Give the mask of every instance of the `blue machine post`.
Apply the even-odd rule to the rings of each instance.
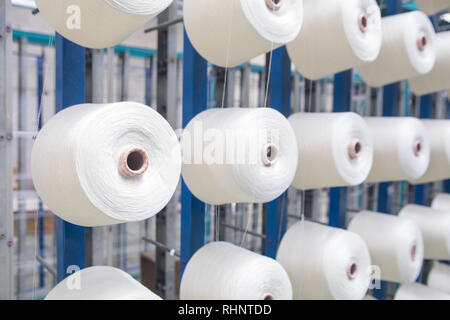
[[[147,106],[151,106],[151,68],[153,67],[146,67],[145,70],[145,103]]]
[[[352,81],[353,74],[351,69],[334,75],[334,85],[333,112],[347,112],[351,111]],[[347,188],[330,188],[329,221],[329,226],[345,228],[346,218],[346,208]]]
[[[270,77],[270,107],[280,111],[284,116],[289,117],[291,110],[291,62],[285,46],[274,51],[272,55],[272,65]],[[287,220],[287,209],[288,201],[286,192],[277,199],[271,202],[266,205],[266,232],[265,255],[275,259],[280,240],[286,230]]]
[[[56,112],[73,105],[80,104],[85,102],[85,49],[79,46],[57,34],[56,37]],[[62,280],[68,275],[67,271],[72,272],[78,268],[83,269],[86,261],[85,252],[86,243],[85,234],[86,236],[85,228],[71,224],[57,217],[56,222],[57,250],[57,275],[58,281]]]
[[[400,83],[395,83],[383,87],[383,110],[382,112],[384,117],[393,117],[398,116],[399,112],[400,94]],[[391,213],[392,209],[393,201],[389,194],[389,190],[392,183],[386,182],[388,183],[380,183],[378,189],[378,194],[377,211],[385,213]],[[385,16],[391,16],[400,13],[402,10],[402,0],[388,0],[386,9]]]
[[[193,47],[185,31],[184,37],[183,70],[183,127],[186,127],[189,121],[199,113],[207,108],[207,63],[196,51]],[[181,211],[181,259],[180,272],[182,277],[186,265],[193,254],[204,244],[205,224],[205,204],[193,196],[183,181],[182,184],[182,191],[181,200],[182,204]]]
[[[383,109],[382,113],[383,117],[394,117],[398,116],[399,112],[400,94],[400,83],[396,83],[385,86],[383,89]],[[392,184],[391,182],[384,182],[379,184],[378,188],[378,192],[377,211],[385,213],[392,213],[393,203],[392,194],[390,194],[390,191]]]
[[[38,130],[42,129],[42,114],[40,110],[42,102],[43,86],[43,70],[44,56],[38,56],[37,61],[37,84],[38,120]],[[39,253],[40,257],[44,258],[45,253],[44,234],[45,231],[44,226],[44,215],[43,204],[41,199],[39,199],[38,216],[38,235]],[[39,287],[42,288],[45,286],[45,281],[44,266],[40,264],[39,269]]]
[[[429,205],[429,200],[430,184],[422,184],[414,186],[414,203],[420,205],[425,205],[423,206]],[[420,112],[419,117],[423,119],[431,119],[433,116],[432,111],[433,95],[429,94],[421,97],[420,100]]]

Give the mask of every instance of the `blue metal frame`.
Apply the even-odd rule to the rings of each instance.
[[[351,69],[343,72],[336,74],[334,78],[333,108],[333,112],[347,112],[351,111],[351,104],[353,73]],[[329,196],[329,226],[338,227],[344,228],[346,223],[346,214],[347,188],[341,187],[343,188],[331,188]]]
[[[184,35],[183,88],[183,127],[187,126],[188,122],[207,107],[207,63],[196,51],[192,45],[185,31]],[[195,252],[204,244],[205,226],[205,204],[196,198],[189,190],[183,180],[181,195],[181,257],[180,272],[182,277],[186,264]]]
[[[272,65],[270,77],[270,106],[280,112],[287,117],[291,114],[291,61],[288,55],[286,48],[283,47],[276,50],[272,53]],[[271,202],[266,205],[266,230],[265,255],[272,258],[276,258],[277,249],[282,237],[286,230],[287,222],[287,215],[288,197],[287,191],[277,199]]]
[[[80,104],[85,102],[85,49],[64,38],[60,35],[56,33],[56,112],[73,105]],[[85,237],[86,233],[85,228],[71,224],[57,217],[56,218],[57,256],[57,277],[59,282],[67,276],[68,266],[75,266],[83,270],[86,263],[86,241]]]

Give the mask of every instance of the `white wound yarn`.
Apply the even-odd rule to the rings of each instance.
[[[402,284],[396,292],[393,300],[450,300],[450,295],[446,293],[429,287],[419,283],[410,283],[406,284]]]
[[[162,300],[161,298],[137,281],[127,273],[119,269],[107,266],[94,266],[75,272],[57,284],[46,296],[45,300]]]
[[[430,158],[430,163],[426,172],[421,178],[411,181],[414,184],[418,184],[443,180],[450,178],[450,120],[422,120],[428,132],[430,139],[430,145],[431,149]]]
[[[421,232],[418,226],[412,221],[408,219],[386,214],[367,211],[362,211],[355,216],[351,221],[348,230],[356,233],[361,236],[369,248],[372,264],[380,268],[380,275],[382,280],[402,283],[415,281],[419,275],[422,266],[424,246]]]
[[[425,74],[431,71],[435,63],[436,58],[435,39],[435,31],[429,19],[423,12],[418,11],[414,11],[387,17],[382,19],[383,40],[380,54],[374,62],[358,67],[357,69],[364,81],[370,86],[377,87]]]
[[[309,79],[316,80],[375,60],[380,52],[382,40],[380,9],[375,0],[347,0],[343,1],[327,0],[304,0],[304,21],[302,29],[298,37],[292,42],[287,45],[289,55],[297,70]]]
[[[415,0],[416,4],[418,5],[419,9],[429,15],[431,15],[439,12],[440,11],[450,8],[450,0]]]
[[[373,141],[366,122],[358,115],[354,113],[298,113],[288,117],[296,135],[299,154],[299,159],[296,174],[292,185],[299,189],[314,189],[328,187],[358,185],[366,179],[372,166],[373,158]]]
[[[303,0],[184,0],[184,24],[190,40],[198,52],[207,60],[216,65],[224,67],[235,67],[259,55],[270,51],[295,39],[299,33],[303,23]]]
[[[434,262],[432,267],[428,274],[427,281],[427,285],[431,288],[445,292],[450,295],[450,265],[438,262]]]
[[[181,300],[292,300],[292,287],[287,273],[279,263],[272,259],[226,242],[212,242],[199,249],[189,261],[185,269],[181,283],[180,296]]]
[[[409,117],[367,117],[365,119],[369,127],[374,143],[374,159],[372,169],[366,181],[372,183],[379,182],[409,180],[417,179],[423,176],[428,168],[430,161],[430,142],[428,133],[423,122],[415,118]]]
[[[407,218],[415,222],[419,227],[422,233],[424,244],[424,259],[450,260],[450,210],[445,211],[434,209],[428,207],[411,204],[407,205],[400,211],[399,216],[402,217]]]
[[[443,193],[436,195],[433,200],[431,206],[433,209],[450,211],[450,194],[446,194]]]
[[[64,109],[48,121],[38,135],[32,150],[31,168],[33,181],[37,191],[48,208],[61,218],[75,224],[85,226],[99,226],[147,219],[159,212],[169,201],[178,185],[181,168],[181,151],[177,136],[165,119],[152,109],[144,105],[132,102],[122,102],[109,104],[83,104]]]
[[[450,87],[450,77],[447,76],[450,72],[450,31],[442,32],[436,34],[436,62],[431,72],[424,75],[413,78],[408,81],[412,91],[417,95],[423,95],[449,89]]]
[[[271,201],[275,199],[288,189],[294,177],[298,159],[297,143],[294,132],[287,119],[279,112],[270,108],[227,108],[223,109],[209,109],[199,114],[191,120],[185,129],[182,138],[183,160],[182,175],[186,184],[194,195],[204,202],[211,204],[240,203],[262,203]]]
[[[277,255],[277,260],[286,270],[292,283],[294,299],[349,300],[362,300],[366,294],[371,280],[371,261],[368,249],[361,237],[354,233],[344,230],[306,221],[302,221],[293,225],[284,236],[280,244]]]
[[[91,48],[104,48],[111,47],[118,44],[124,40],[142,25],[156,16],[170,5],[173,0],[35,0],[40,12],[48,23],[59,33],[68,39],[80,45]]]

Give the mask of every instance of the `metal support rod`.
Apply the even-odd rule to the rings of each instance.
[[[0,277],[0,300],[11,300],[13,297],[13,243],[13,181],[13,166],[12,133],[13,127],[11,95],[12,88],[10,80],[11,70],[12,42],[12,29],[10,23],[11,5],[10,1],[0,1],[0,182]]]
[[[17,250],[18,261],[17,270],[17,298],[22,300],[22,295],[25,290],[25,272],[26,264],[25,259],[26,253],[27,223],[26,200],[25,192],[27,188],[27,166],[28,162],[27,151],[29,147],[28,139],[23,136],[18,139],[18,198],[18,212],[17,221],[18,226],[17,243],[18,243]],[[28,114],[27,87],[27,78],[26,74],[27,60],[26,53],[27,39],[23,37],[19,39],[18,48],[19,61],[18,66],[18,75],[19,119],[19,131],[28,131]]]
[[[66,39],[56,33],[56,112],[73,105],[84,103],[85,99],[85,49]],[[86,241],[85,236],[86,232],[84,227],[74,225],[56,217],[57,258],[57,274],[58,282],[64,279],[70,273],[78,269],[83,269],[85,266],[85,245]]]
[[[144,33],[150,33],[150,32],[168,28],[170,26],[183,22],[183,17],[181,17],[163,23],[159,23],[158,25],[144,30]]]
[[[147,237],[142,237],[142,241],[143,240],[148,243],[150,243],[161,249],[166,252],[167,252],[171,255],[176,257],[180,257],[180,254],[176,252],[177,251],[173,248],[171,248],[155,240],[151,239]]]
[[[36,259],[40,264],[40,266],[47,270],[52,276],[57,277],[57,271],[55,267],[54,267],[49,263],[42,257],[38,255],[37,257],[36,255]]]
[[[249,235],[263,239],[266,239],[266,235],[254,232],[250,230],[246,230],[246,229],[235,226],[225,223],[221,223],[224,227],[238,231],[242,233],[245,233]]]
[[[177,47],[177,30],[176,26],[171,26],[165,29],[159,29],[158,34],[158,50],[157,54],[158,62],[157,107],[161,108],[160,112],[165,115],[166,119],[174,129],[179,129],[182,125],[181,107],[178,103],[178,90],[177,92],[178,80]],[[163,243],[172,248],[176,247],[177,243],[175,236],[177,233],[178,206],[180,193],[180,189],[177,187],[176,191],[164,209],[162,213],[156,216],[156,239],[159,243]],[[175,260],[163,250],[156,249],[157,281],[157,289],[162,290],[161,295],[165,298],[171,300],[175,298]],[[178,12],[178,3],[174,2],[169,8],[158,17],[158,21],[163,23],[177,16]]]
[[[280,112],[287,118],[291,112],[291,61],[288,55],[285,46],[276,50],[272,54],[272,65],[270,77],[270,106]],[[287,224],[287,212],[288,200],[287,191],[277,199],[271,202],[266,205],[266,237],[265,248],[265,255],[272,258],[276,258],[277,249],[282,237],[286,230]]]
[[[183,127],[185,127],[192,118],[206,108],[207,102],[207,63],[194,49],[185,31],[184,34],[184,50],[183,55],[184,59],[183,66]],[[193,196],[183,181],[181,199],[182,199],[181,226],[181,261],[180,268],[181,278],[187,263],[195,252],[204,244],[205,224],[205,204]]]
[[[333,112],[347,112],[351,111],[352,87],[352,81],[353,75],[352,70],[348,70],[335,75],[334,82]],[[345,228],[346,220],[347,189],[347,188],[331,188],[329,194],[330,199],[329,202],[329,226]]]
[[[105,77],[105,53],[103,49],[91,49],[89,52],[90,60],[87,61],[86,70],[86,103],[105,103],[104,81]],[[105,265],[106,260],[104,246],[105,248],[104,238],[106,227],[101,226],[99,227],[94,227],[86,229],[86,266],[94,266]]]
[[[400,83],[395,83],[383,87],[383,97],[382,116],[387,117],[394,117],[399,115],[400,95],[401,88]],[[394,185],[390,182],[386,182],[378,184],[378,190],[377,211],[385,213],[392,213],[394,200],[393,197]],[[402,9],[402,0],[387,0],[387,6],[385,15],[388,16],[394,15],[400,13]],[[382,300],[387,296],[388,284],[382,280],[380,289],[373,292],[374,296],[378,299]]]
[[[43,89],[44,65],[45,58],[44,55],[37,57],[37,96],[38,130],[40,130],[42,126],[42,112],[41,114],[40,109],[42,102]],[[38,232],[39,254],[43,258],[45,255],[45,228],[44,221],[45,215],[42,201],[39,197],[38,212]],[[42,288],[45,286],[45,280],[44,267],[40,265],[39,270],[39,287]]]

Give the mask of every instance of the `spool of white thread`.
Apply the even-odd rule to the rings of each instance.
[[[396,292],[395,297],[394,295],[394,300],[450,300],[450,295],[444,292],[437,290],[431,288],[422,284],[418,283],[409,283],[407,284],[402,284]]]
[[[305,221],[301,221],[292,226],[284,236],[278,249],[277,260],[286,270],[292,283],[294,299],[349,300],[362,300],[366,294],[371,280],[371,263],[369,251],[361,237],[354,233],[344,230]]]
[[[181,283],[180,296],[181,300],[292,300],[292,287],[287,273],[277,261],[226,242],[213,242],[206,245],[197,251],[188,263],[185,269]]]
[[[439,12],[440,11],[450,8],[450,0],[415,0],[415,1],[420,9],[422,11],[429,15],[431,15]]]
[[[444,210],[449,211],[450,209],[450,194],[446,194],[443,193],[436,195],[432,202],[431,208],[439,210]]]
[[[425,74],[431,71],[435,63],[436,58],[435,39],[435,31],[429,19],[423,12],[418,11],[414,11],[387,17],[382,19],[382,24],[383,40],[380,54],[374,62],[358,67],[358,71],[365,82],[370,86],[377,87],[385,85],[402,80],[408,79]]]
[[[415,281],[419,275],[422,266],[424,246],[421,232],[418,226],[411,220],[391,215],[366,211],[362,211],[355,216],[351,221],[348,230],[356,233],[361,236],[369,248],[372,264],[380,268],[381,278],[383,280],[402,283]]]
[[[373,160],[373,142],[367,125],[361,117],[354,113],[298,113],[288,117],[296,135],[299,153],[299,159],[296,174],[292,185],[299,189],[314,189],[328,187],[358,185],[366,179],[371,169]]]
[[[347,0],[343,1],[327,0],[306,0],[304,4],[304,21],[302,29],[298,37],[292,42],[287,45],[289,55],[297,70],[307,78],[316,80],[375,60],[380,52],[382,40],[380,9],[375,0]]]
[[[31,168],[35,188],[48,208],[61,218],[75,224],[85,226],[97,226],[144,220],[154,215],[164,208],[174,193],[178,184],[181,170],[181,151],[177,136],[165,119],[154,110],[144,105],[132,102],[107,104],[83,104],[64,109],[47,122],[37,137],[32,151]]]
[[[275,199],[288,189],[294,177],[298,159],[297,143],[294,132],[287,119],[279,112],[270,108],[227,108],[223,109],[209,109],[199,114],[191,120],[185,129],[182,138],[183,159],[182,176],[190,190],[198,199],[210,204],[241,203],[260,203],[269,202]]]
[[[450,295],[450,267],[449,265],[437,262],[434,262],[432,267],[428,275],[427,280],[427,285],[431,288],[445,292]]]
[[[156,16],[170,5],[173,0],[35,0],[40,12],[48,23],[59,33],[71,41],[83,46],[91,48],[104,48],[111,47],[118,44],[124,40],[142,25]]]
[[[430,163],[426,172],[421,178],[410,181],[414,184],[418,184],[444,180],[450,178],[450,120],[421,120],[427,129],[430,140],[430,147],[431,151],[430,156]]]
[[[423,206],[408,204],[400,211],[399,216],[402,217],[407,218],[415,222],[421,230],[424,242],[424,259],[450,260],[450,210],[444,211],[438,210]]]
[[[303,23],[303,1],[295,0],[208,0],[184,0],[184,24],[190,40],[198,52],[207,60],[216,65],[224,67],[235,67],[259,55],[270,51],[295,39],[299,33]]]
[[[75,272],[60,282],[46,296],[45,300],[163,300],[144,286],[127,273],[119,269],[107,266],[94,266]]]
[[[365,119],[369,127],[374,143],[374,159],[372,169],[366,181],[372,183],[378,182],[410,180],[417,179],[423,176],[428,168],[430,160],[430,145],[428,133],[423,122],[415,118],[407,117],[369,117]]]
[[[413,92],[417,95],[423,95],[449,89],[450,87],[450,80],[448,76],[450,72],[450,31],[442,32],[436,34],[436,62],[431,72],[408,80],[408,82]]]

